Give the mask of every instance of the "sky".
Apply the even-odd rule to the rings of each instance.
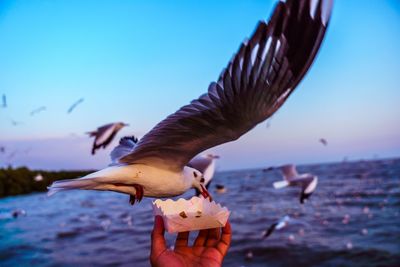
[[[118,139],[108,149],[99,151],[95,156],[90,155],[91,140],[85,133],[107,123],[121,121],[131,124],[119,133],[118,137],[132,134],[141,137],[162,119],[205,92],[210,82],[215,81],[243,40],[250,36],[259,20],[267,20],[277,0],[238,1],[143,1],[47,0],[15,1],[1,0],[0,5],[0,95],[7,95],[8,108],[0,108],[0,145],[7,150],[0,155],[0,166],[27,166],[34,169],[91,169],[105,167],[109,162],[108,154]],[[302,164],[392,157],[400,157],[400,59],[400,2],[396,0],[336,0],[327,34],[314,63],[308,73],[295,91],[268,123],[264,122],[238,140],[212,149],[214,153],[219,154],[218,170],[256,168],[288,163]],[[67,115],[68,108],[81,97],[85,100]],[[47,109],[31,117],[30,111],[45,105]],[[329,143],[325,147],[318,141],[324,137]],[[19,122],[15,127],[11,121]]]

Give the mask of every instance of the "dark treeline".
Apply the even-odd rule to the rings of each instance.
[[[34,192],[40,192],[47,191],[47,186],[51,184],[53,181],[65,179],[71,179],[81,177],[93,171],[53,171],[31,170],[25,167],[17,168],[14,169],[9,167],[5,169],[0,169],[0,197],[13,196],[13,195],[26,194]],[[44,178],[40,181],[35,181],[34,177],[39,174]]]

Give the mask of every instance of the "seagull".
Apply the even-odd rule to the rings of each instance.
[[[20,121],[16,121],[12,119],[11,118],[11,123],[13,126],[17,126],[22,124],[24,123]]]
[[[22,209],[15,209],[17,210],[13,210],[11,214],[12,216],[12,217],[16,218],[22,216],[26,216],[26,211]]]
[[[287,215],[285,216],[271,225],[265,233],[263,234],[263,238],[267,238],[268,237],[276,230],[280,230],[287,226],[289,221],[290,221],[290,217]]]
[[[302,189],[300,197],[300,203],[303,204],[305,200],[309,198],[311,194],[315,191],[318,181],[318,177],[308,173],[298,175],[295,165],[290,164],[279,167],[283,175],[284,181],[278,181],[273,183],[274,188],[279,189],[288,186],[296,186],[301,185]]]
[[[34,177],[34,181],[37,182],[43,181],[43,177],[40,173],[38,174]]]
[[[80,98],[80,99],[73,103],[67,111],[67,113],[71,113],[76,107],[84,101],[84,98]]]
[[[328,144],[327,140],[323,138],[321,138],[320,137],[319,142],[325,146],[329,145]]]
[[[1,107],[4,108],[8,107],[7,106],[7,103],[6,96],[4,93],[2,96],[2,103]]]
[[[216,192],[220,194],[222,194],[226,192],[226,190],[225,186],[220,184],[216,184]]]
[[[46,107],[45,106],[41,106],[41,107],[35,109],[30,112],[31,117],[32,116],[36,115],[36,114],[46,110]]]
[[[208,190],[215,172],[215,159],[219,159],[220,156],[209,153],[207,154],[197,156],[190,161],[187,166],[191,167],[199,171],[203,174],[203,178],[202,182],[206,188]],[[136,137],[133,136],[129,137],[125,137],[120,140],[120,143],[125,143],[127,144],[125,148],[126,154],[133,152],[134,147],[138,140]],[[198,189],[194,189],[196,190],[196,195],[200,197],[201,193]]]
[[[129,150],[123,141],[111,153],[113,163],[108,167],[78,179],[54,182],[49,188],[49,196],[61,190],[77,189],[113,191],[130,195],[131,201],[136,198],[139,202],[144,196],[154,198],[178,196],[193,188],[197,188],[205,199],[211,197],[202,181],[203,175],[200,171],[188,166],[189,161],[200,153],[218,145],[236,140],[262,122],[269,118],[281,107],[297,86],[308,70],[318,51],[326,31],[332,7],[332,0],[305,1],[287,0],[286,2],[280,1],[276,6],[269,22],[261,21],[252,36],[242,44],[216,82],[211,83],[207,92],[169,116],[159,123],[139,140],[129,154],[124,153]]]
[[[108,146],[114,138],[117,133],[125,126],[129,125],[122,122],[117,122],[115,123],[110,123],[97,128],[97,130],[86,133],[91,137],[95,137],[93,144],[92,151],[92,155],[94,155],[97,149],[102,148],[100,147],[106,148],[107,144]]]
[[[219,157],[218,155],[208,154],[205,155],[197,156],[190,161],[187,165],[188,166],[193,168],[199,171],[203,174],[203,180],[201,180],[201,181],[206,188],[208,190],[215,171],[215,159],[218,159]],[[196,196],[200,196],[201,192],[197,189],[196,190]]]

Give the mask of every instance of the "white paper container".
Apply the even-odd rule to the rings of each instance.
[[[159,199],[153,201],[153,211],[154,215],[160,215],[163,219],[165,228],[169,233],[199,230],[221,227],[224,227],[230,214],[227,208],[215,203],[214,201],[211,202],[207,199],[201,198],[194,196],[189,201],[181,198],[176,201],[169,199],[163,201]]]

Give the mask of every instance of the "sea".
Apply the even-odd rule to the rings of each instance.
[[[304,205],[299,203],[300,188],[292,187],[277,190],[272,187],[272,183],[283,178],[278,170],[265,171],[261,169],[220,172],[215,174],[210,190],[215,200],[231,211],[230,220],[233,232],[231,246],[222,266],[400,266],[400,159],[384,159],[297,166],[299,173],[311,173],[318,176],[319,182],[316,191]],[[0,199],[0,266],[149,266],[150,238],[154,218],[151,206],[152,199],[145,199],[139,204],[129,205],[129,196],[111,192],[68,191],[49,197],[44,193],[37,193]],[[287,215],[291,218],[287,226],[274,232],[267,238],[263,238],[263,234],[274,222]],[[168,246],[173,246],[176,235],[166,233]],[[215,184],[225,185],[226,193],[215,193]],[[186,193],[183,197],[190,198],[195,191]],[[17,217],[12,216],[13,212],[19,213]],[[191,238],[195,237],[197,233],[193,231]]]

